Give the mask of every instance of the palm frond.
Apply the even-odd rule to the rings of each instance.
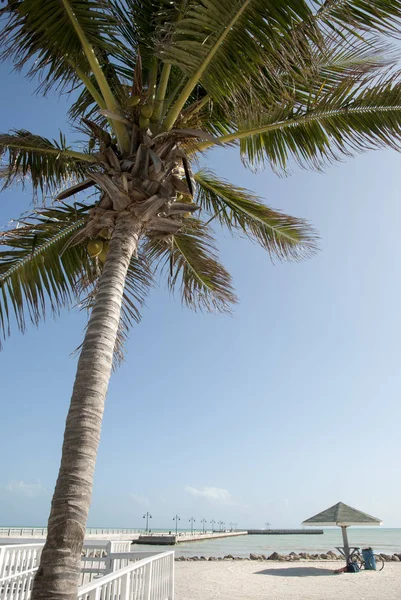
[[[242,158],[246,164],[255,167],[268,160],[274,168],[286,170],[290,156],[301,166],[320,169],[326,164],[368,149],[389,147],[400,150],[401,138],[401,81],[396,73],[370,87],[362,83],[355,88],[347,81],[333,89],[323,90],[320,96],[308,106],[280,108],[268,114],[250,114],[237,131],[216,139],[220,143],[232,143],[239,140]],[[200,148],[205,148],[212,144],[206,142],[199,145]]]
[[[331,31],[336,28],[340,31],[350,33],[354,36],[358,33],[358,38],[363,31],[373,31],[396,37],[400,37],[401,15],[401,2],[397,0],[314,0],[315,5],[317,5],[316,19]]]
[[[197,127],[204,128],[216,135],[228,135],[237,129],[239,124],[275,115],[281,118],[286,114],[301,114],[312,107],[328,93],[334,94],[338,92],[342,95],[353,92],[360,87],[368,87],[375,84],[377,78],[394,71],[399,54],[390,46],[381,40],[371,36],[367,39],[356,40],[351,46],[336,35],[331,37],[324,49],[317,47],[311,49],[308,64],[303,64],[299,70],[282,71],[280,75],[280,86],[268,85],[268,74],[252,81],[246,90],[239,89],[221,101],[210,101],[201,111],[194,115]]]
[[[263,0],[209,0],[207,3],[189,0],[183,15],[172,27],[171,39],[166,39],[159,52],[162,59],[178,66],[188,79],[168,114],[165,123],[167,128],[171,127],[195,86],[200,81],[209,95],[214,99],[222,100],[228,96],[248,89],[252,80],[261,80],[266,82],[266,88],[281,85],[279,76],[285,68],[289,71],[299,68],[304,60],[308,60],[313,44],[320,44],[320,30],[312,19],[313,14],[308,3],[301,0],[291,0],[287,2],[267,2]],[[300,28],[295,35],[296,25],[307,21],[308,27]],[[229,72],[229,77],[221,76]]]
[[[1,232],[0,237],[0,329],[4,336],[9,336],[13,313],[18,327],[21,331],[25,330],[27,317],[36,325],[45,315],[48,308],[57,314],[60,308],[71,303],[76,297],[75,287],[80,277],[92,277],[93,265],[84,247],[79,245],[66,245],[70,238],[80,229],[84,227],[87,208],[77,210],[71,207],[64,207],[39,209],[14,229]]]
[[[178,3],[167,0],[111,0],[110,4],[113,15],[115,19],[119,37],[124,43],[120,49],[120,60],[129,68],[133,70],[138,50],[141,56],[145,77],[150,69],[155,50],[168,34],[173,22],[177,20],[185,5],[184,3]]]
[[[0,16],[8,20],[0,33],[0,46],[3,50],[2,57],[12,59],[18,69],[31,64],[29,72],[32,76],[40,75],[45,91],[54,84],[69,87],[79,82],[75,67],[79,68],[87,75],[90,71],[90,66],[83,50],[81,41],[68,13],[68,7],[72,11],[84,32],[87,39],[95,50],[113,53],[117,48],[111,37],[113,30],[113,21],[107,7],[107,3],[102,0],[9,0],[6,7],[0,10]]]
[[[113,112],[118,114],[118,101],[113,93],[101,63],[107,53],[118,55],[119,44],[115,42],[114,20],[111,15],[109,3],[103,0],[11,0],[0,14],[8,17],[8,21],[0,36],[0,46],[4,47],[3,57],[12,58],[19,69],[29,60],[33,65],[30,70],[31,75],[37,74],[41,77],[45,91],[55,83],[62,88],[68,83],[70,87],[80,81],[79,73],[83,73],[85,82],[90,73],[94,75],[107,108]],[[110,119],[122,151],[127,149],[129,145],[125,127],[116,120]]]
[[[339,91],[342,96],[359,88],[374,84],[376,77],[381,77],[395,69],[400,54],[385,41],[374,36],[367,39],[357,39],[350,45],[334,35],[324,50],[316,48],[311,55],[310,65],[299,74],[288,79],[287,88],[287,98],[283,98],[283,102],[299,111],[314,105],[329,91],[333,98]],[[290,86],[292,86],[292,93],[290,93]],[[288,76],[284,75],[284,80]]]
[[[231,283],[230,275],[218,260],[213,240],[204,225],[195,219],[190,219],[187,227],[176,234],[163,239],[155,239],[149,238],[144,248],[151,262],[156,261],[157,265],[163,272],[168,271],[168,286],[172,292],[179,286],[183,303],[189,307],[198,310],[226,312],[236,300]]]
[[[52,141],[25,130],[17,130],[11,133],[0,134],[0,156],[3,157],[1,177],[3,181],[3,188],[12,184],[15,180],[23,182],[25,177],[29,176],[35,193],[38,188],[43,192],[51,192],[63,185],[69,180],[81,180],[87,172],[88,166],[94,159],[91,155],[71,150],[66,143],[65,137],[60,133],[60,139]]]
[[[292,259],[299,260],[310,256],[315,253],[317,238],[316,233],[305,220],[295,218],[272,209],[263,204],[257,196],[248,190],[236,187],[224,180],[219,179],[210,171],[204,169],[194,175],[197,186],[197,203],[223,226],[234,232],[238,232],[257,242],[273,256],[283,259]]]

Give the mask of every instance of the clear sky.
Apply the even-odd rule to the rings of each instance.
[[[327,168],[325,175],[295,168],[291,177],[280,179],[268,169],[256,175],[244,170],[235,151],[219,150],[208,155],[208,166],[236,184],[253,189],[272,206],[310,220],[322,235],[319,255],[303,263],[271,263],[266,252],[249,242],[218,233],[222,260],[232,273],[239,301],[232,316],[192,314],[161,285],[148,299],[141,324],[131,332],[125,363],[113,377],[108,396],[89,521],[90,526],[138,527],[143,524],[142,516],[147,509],[153,514],[152,527],[172,527],[172,518],[178,511],[183,528],[190,517],[237,522],[240,527],[261,527],[268,520],[273,527],[298,526],[302,520],[341,500],[381,518],[387,527],[401,527],[399,474],[401,407],[400,399],[401,279],[401,157],[393,151],[371,152]],[[22,335],[15,331],[0,355],[1,393],[0,480],[0,525],[45,525],[57,472],[64,424],[77,360],[70,354],[81,342],[86,316],[75,309]],[[33,93],[35,86],[3,65],[0,70],[1,129],[24,128],[54,138],[60,128],[68,132],[65,116],[68,98],[37,98]],[[30,191],[14,190],[0,196],[0,226],[29,207]]]

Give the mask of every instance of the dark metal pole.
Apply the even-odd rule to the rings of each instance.
[[[176,536],[178,536],[178,522],[180,519],[180,518],[177,514],[173,519],[174,522],[175,520],[176,528]]]
[[[149,530],[149,518],[152,518],[152,515],[148,512],[147,511],[145,515],[143,515],[143,518],[146,518],[146,527],[145,531],[148,532]]]
[[[191,517],[189,520],[189,521],[191,524],[191,533],[193,536],[194,532],[194,524],[195,520],[194,517]]]

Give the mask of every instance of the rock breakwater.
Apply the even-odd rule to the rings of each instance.
[[[285,562],[308,561],[344,561],[344,557],[332,551],[325,553],[312,554],[303,552],[299,553],[292,552],[288,554],[281,554],[277,552],[274,552],[268,556],[264,554],[258,554],[252,553],[247,557],[234,556],[230,554],[218,557],[194,556],[189,557],[183,556],[176,557],[175,560],[180,562],[185,561],[272,561]],[[385,562],[401,562],[401,552],[390,555],[381,553],[382,554],[377,554],[382,557]]]

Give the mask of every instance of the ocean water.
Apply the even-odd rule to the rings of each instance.
[[[305,535],[250,535],[182,543],[175,546],[158,546],[138,544],[132,544],[131,551],[164,551],[173,549],[177,556],[213,556],[217,557],[229,554],[245,557],[252,553],[268,555],[275,551],[284,554],[292,552],[323,553],[331,550],[336,551],[336,546],[343,546],[340,528],[325,528],[323,534]],[[350,527],[348,531],[349,546],[372,547],[376,553],[381,552],[388,554],[396,552],[401,553],[401,528],[394,529],[384,528],[358,528]],[[30,537],[21,539],[0,538],[0,544],[31,543],[37,543],[44,540]]]
[[[245,557],[252,553],[268,555],[275,551],[284,554],[292,552],[324,553],[330,550],[336,551],[336,547],[343,545],[341,532],[340,528],[325,528],[323,534],[307,535],[251,535],[183,543],[174,546],[153,546],[133,544],[132,550],[164,551],[170,549],[174,549],[177,556],[223,556],[229,554]],[[348,530],[349,546],[372,547],[376,553],[381,552],[389,554],[396,552],[401,552],[401,529],[369,528],[350,528]]]

